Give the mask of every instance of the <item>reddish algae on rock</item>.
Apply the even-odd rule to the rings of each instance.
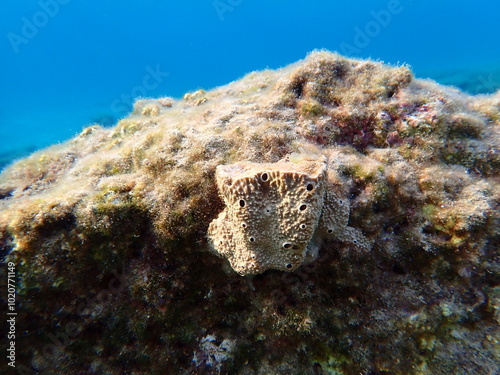
[[[224,87],[187,94],[180,101],[169,98],[138,100],[132,113],[110,129],[92,125],[67,142],[38,152],[9,166],[0,176],[0,244],[3,258],[17,266],[17,366],[25,374],[280,374],[494,374],[500,372],[500,280],[499,265],[500,231],[500,93],[473,97],[429,81],[416,79],[406,66],[392,67],[378,62],[348,59],[322,50],[293,65],[274,71],[254,72]],[[298,242],[314,251],[310,261],[292,264],[293,272],[259,269],[256,276],[241,276],[211,250],[208,237],[209,225],[227,208],[217,186],[216,167],[241,163],[274,163],[301,155],[314,155],[327,161],[324,188],[319,211],[310,217],[317,233]],[[269,222],[281,224],[278,215]]]

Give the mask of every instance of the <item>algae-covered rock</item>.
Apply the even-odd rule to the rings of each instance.
[[[13,164],[0,175],[0,244],[3,257],[14,265],[17,283],[16,318],[16,366],[19,373],[196,374],[494,374],[500,372],[500,281],[498,259],[500,236],[500,94],[472,97],[428,81],[415,79],[407,67],[391,67],[372,61],[352,60],[326,52],[314,52],[304,60],[279,70],[251,73],[236,82],[210,91],[197,91],[176,102],[171,98],[137,101],[132,114],[110,129],[92,125],[70,141],[36,153]],[[240,196],[218,191],[216,172],[236,166],[248,165],[252,175],[235,177],[239,185],[259,177],[264,184],[239,186],[242,194],[260,208],[259,193],[273,204],[271,212],[287,213],[270,218],[259,232],[283,247],[261,246],[255,251],[266,259],[266,248],[279,253],[277,266],[262,266],[254,277],[238,275],[225,258],[218,257],[209,242],[230,232],[223,222],[232,208],[225,206]],[[300,249],[299,260],[289,268],[280,263],[289,246],[282,234],[294,237],[294,226],[311,225],[312,235],[296,236]],[[321,175],[300,174],[299,166],[286,173],[279,163],[281,159],[297,165],[314,154],[313,164],[323,163]],[[252,246],[221,249],[234,266],[240,254],[252,257]],[[320,197],[308,191],[307,178],[321,184]],[[309,199],[306,208],[322,211],[300,215],[303,200]],[[266,190],[269,177],[279,185],[275,190]],[[298,194],[292,181],[304,182]],[[301,262],[311,252],[310,262]],[[239,225],[246,222],[235,214]]]

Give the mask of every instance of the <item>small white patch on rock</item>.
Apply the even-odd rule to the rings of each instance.
[[[199,350],[195,351],[192,360],[197,367],[203,365],[219,370],[224,362],[231,358],[232,353],[236,346],[236,341],[230,339],[218,340],[214,335],[208,335],[201,339]]]

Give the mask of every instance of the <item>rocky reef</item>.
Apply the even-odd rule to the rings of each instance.
[[[17,283],[16,367],[21,374],[344,374],[459,374],[492,375],[500,372],[500,213],[500,92],[486,96],[468,96],[454,89],[414,78],[409,68],[347,58],[321,50],[286,68],[251,73],[228,85],[209,91],[198,90],[177,101],[171,98],[138,100],[132,113],[112,128],[90,126],[72,140],[35,153],[13,164],[0,175],[0,246],[3,260],[15,264]],[[250,245],[251,232],[260,235],[258,247]]]

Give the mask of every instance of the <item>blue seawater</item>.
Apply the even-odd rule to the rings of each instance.
[[[466,1],[398,0],[340,2],[321,0],[298,1],[286,0],[205,0],[163,1],[155,0],[133,1],[24,0],[20,1],[2,1],[0,5],[0,168],[32,151],[70,138],[91,122],[111,125],[129,112],[134,98],[167,96],[180,97],[186,92],[200,88],[209,89],[237,79],[249,71],[281,67],[303,58],[313,49],[328,49],[348,56],[381,60],[392,64],[405,63],[411,66],[417,77],[430,77],[442,83],[454,85],[473,94],[493,92],[500,87],[500,25],[498,21],[500,3],[492,0],[473,2]]]

